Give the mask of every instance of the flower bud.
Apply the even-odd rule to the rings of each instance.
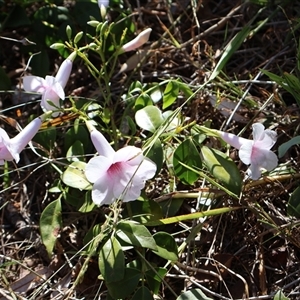
[[[135,38],[131,41],[125,44],[121,49],[122,52],[126,52],[134,50],[139,47],[140,47],[148,41],[152,30],[151,28],[147,28],[147,29],[143,31]]]
[[[68,24],[66,27],[66,34],[69,40],[71,40],[72,32],[72,30],[70,26]]]
[[[95,20],[90,20],[92,21],[88,21],[87,24],[93,27],[97,27],[98,26],[100,22]]]
[[[80,41],[83,36],[83,31],[81,31],[77,33],[74,39],[74,44],[76,44]]]
[[[51,45],[50,48],[53,49],[57,50],[65,47],[66,46],[62,43],[55,43]]]

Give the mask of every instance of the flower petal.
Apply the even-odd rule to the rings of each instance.
[[[107,176],[107,171],[111,165],[111,160],[103,156],[98,156],[91,159],[90,159],[86,166],[85,171],[85,175],[88,180],[92,183],[94,183],[101,177]]]
[[[109,5],[109,0],[98,0],[98,5],[100,9],[103,4],[104,7],[108,7]]]
[[[98,130],[92,130],[90,136],[91,134],[91,139],[99,155],[102,155],[106,157],[110,157],[112,160],[115,153],[115,151],[114,150],[105,138]]]
[[[19,154],[32,139],[36,134],[40,128],[42,124],[42,122],[41,118],[37,117],[28,124],[18,135],[11,139],[10,144],[11,151],[15,154],[14,155]]]
[[[116,198],[119,198],[126,202],[127,201],[131,201],[135,200],[140,196],[141,190],[144,186],[146,182],[142,179],[136,174],[137,166],[131,166],[125,163],[122,163],[122,170],[115,179],[114,188],[114,194]]]
[[[23,87],[25,91],[32,92],[43,93],[45,89],[47,86],[45,79],[37,76],[24,76],[23,79]]]
[[[45,111],[49,111],[55,109],[55,108],[56,107],[59,107],[59,101],[60,97],[51,89],[47,89],[42,96],[41,105],[41,106]],[[53,104],[49,103],[50,100]],[[56,106],[54,107],[53,105],[55,105]]]
[[[260,166],[268,171],[270,171],[277,167],[278,163],[278,159],[276,155],[276,154],[271,151],[267,150],[264,150],[264,158]]]
[[[113,182],[113,191],[115,198],[121,198],[122,194],[126,191],[128,185],[136,169],[136,167],[132,167],[127,164],[126,162],[119,162],[114,164],[115,168],[111,168],[109,174],[110,172],[110,177]]]
[[[112,183],[106,175],[102,175],[104,176],[98,178],[98,180],[94,183],[92,191],[92,198],[93,202],[97,205],[112,204],[115,199],[113,192],[113,187]]]
[[[129,182],[128,188],[126,190],[124,195],[123,196],[123,201],[126,202],[133,201],[137,199],[140,196],[141,192],[145,185],[145,182],[140,180],[135,181],[134,179],[133,181]]]
[[[265,128],[263,124],[259,123],[255,123],[252,125],[253,135],[253,140],[255,141],[262,140],[264,136],[264,130]]]
[[[272,151],[264,149],[260,149],[258,155],[256,155],[255,159],[252,159],[251,164],[251,165],[247,171],[247,173],[251,179],[256,180],[260,178],[262,169],[269,171],[273,170],[278,164],[278,159],[277,157]]]
[[[50,97],[50,95],[53,95],[54,98],[58,97],[64,100],[65,96],[64,90],[60,83],[57,80],[56,82],[56,78],[52,76],[46,76],[45,81],[46,79],[47,84],[47,88],[45,92],[47,92],[49,96]],[[52,101],[52,98],[48,98],[49,101],[50,99],[53,103],[55,101]]]
[[[248,141],[247,139],[240,137],[237,136],[233,134],[221,131],[216,132],[219,134],[219,135],[224,141],[232,146],[237,149],[240,149],[241,146]]]
[[[59,69],[55,77],[57,83],[58,82],[60,84],[63,89],[64,89],[67,83],[70,76],[72,70],[72,66],[73,62],[69,59],[68,58],[64,60]]]
[[[137,170],[136,174],[140,179],[145,180],[151,179],[155,175],[157,168],[156,164],[148,158],[144,157],[142,162],[139,166]]]
[[[114,158],[114,162],[128,162],[129,165],[139,165],[141,162],[143,157],[141,149],[134,146],[127,146],[125,147],[120,149],[115,153]]]
[[[243,144],[241,146],[239,152],[239,157],[242,162],[247,165],[251,164],[252,162],[252,157],[253,145],[253,141],[251,140],[245,140]]]
[[[277,134],[275,131],[266,129],[268,130],[265,130],[263,136],[261,140],[259,140],[255,141],[255,146],[261,148],[267,149],[271,149],[276,142],[277,138]]]
[[[149,39],[152,29],[150,28],[148,28],[143,31],[135,38],[129,42],[122,46],[124,47],[120,48],[125,52],[131,51],[134,50],[139,47],[146,43]]]
[[[4,129],[0,128],[0,165],[3,165],[5,161],[11,161],[14,159],[18,160],[18,156],[12,154],[10,150],[10,142],[11,142],[9,137]]]
[[[247,170],[248,171],[246,171],[249,177],[250,178],[254,180],[256,180],[260,178],[261,176],[261,171],[260,167],[255,164],[251,164]]]

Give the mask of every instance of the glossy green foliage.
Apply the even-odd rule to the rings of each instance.
[[[107,283],[123,280],[125,272],[125,258],[119,242],[113,235],[105,243],[102,247],[99,254],[99,267],[101,274]]]
[[[191,168],[196,169],[202,169],[202,162],[200,157],[199,152],[192,138],[188,138],[181,143],[177,148],[174,153],[173,160],[175,175],[182,181],[187,184],[192,184],[200,177],[197,173],[190,169]],[[190,168],[185,167],[187,164]]]
[[[204,146],[201,147],[201,152],[205,165],[213,177],[218,180],[229,190],[238,196],[240,194],[242,187],[242,180],[240,172],[237,167],[235,163],[226,155],[220,151],[215,149]]]
[[[40,218],[40,228],[41,236],[43,243],[45,246],[49,257],[51,257],[53,249],[60,232],[62,226],[61,207],[61,201],[59,197],[58,199],[54,201],[47,205],[45,209],[43,211]]]

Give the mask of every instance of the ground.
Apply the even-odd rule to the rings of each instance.
[[[281,76],[284,72],[299,76],[299,33],[300,3],[296,1],[184,1],[157,1],[124,1],[124,6],[132,12],[130,18],[138,33],[145,28],[152,28],[146,60],[139,68],[118,74],[119,67],[132,55],[127,53],[120,58],[110,86],[111,97],[115,102],[114,110],[116,127],[120,127],[125,105],[120,99],[134,81],[145,83],[161,82],[171,78],[180,80],[191,88],[193,95],[189,101],[181,94],[171,107],[174,110],[184,103],[182,114],[188,121],[201,125],[209,123],[211,128],[251,137],[251,125],[257,121],[278,133],[277,144],[271,149],[278,155],[278,147],[299,134],[299,106],[294,96],[264,74],[265,70]],[[299,281],[300,243],[299,217],[288,214],[287,208],[289,199],[299,184],[299,146],[293,146],[279,160],[281,170],[257,180],[245,180],[239,198],[231,197],[200,179],[190,186],[171,176],[165,164],[157,177],[147,184],[148,197],[158,203],[165,201],[176,210],[178,216],[191,213],[198,209],[197,199],[172,197],[179,192],[206,192],[206,198],[212,193],[216,196],[213,208],[233,208],[232,211],[198,220],[189,220],[152,228],[153,232],[162,230],[173,235],[178,246],[186,244],[177,261],[167,265],[167,272],[156,299],[174,299],[186,290],[199,288],[211,299],[273,299],[278,290],[291,299],[300,299]],[[106,299],[106,286],[100,278],[97,257],[91,256],[84,276],[77,286],[73,284],[79,273],[86,257],[81,251],[87,231],[94,225],[105,221],[110,207],[99,207],[84,215],[69,201],[63,201],[63,220],[53,252],[50,258],[40,236],[40,218],[45,207],[57,198],[57,194],[49,191],[61,177],[52,164],[35,155],[29,150],[25,150],[18,165],[13,162],[0,167],[1,252],[0,257],[0,299],[101,299]],[[33,4],[14,1],[1,4],[2,24],[0,54],[2,83],[0,96],[1,114],[1,126],[13,137],[17,131],[16,121],[23,127],[32,116],[41,114],[37,95],[24,99],[28,96],[18,92],[21,88],[20,83],[30,55],[39,49],[19,43],[25,38],[40,40],[32,21],[33,12],[48,4],[43,2]],[[95,81],[81,60],[77,58],[65,92],[69,95],[91,99],[102,105],[103,97]],[[66,114],[64,118],[50,124],[57,130],[58,139],[47,148],[44,137],[34,140],[34,147],[47,156],[62,162],[70,129],[75,122],[71,114]],[[26,71],[44,76],[56,72],[63,59],[61,54],[44,45],[39,48],[45,56]],[[21,25],[11,21],[14,6],[23,7],[29,19]],[[225,49],[229,52],[220,73],[203,88],[199,89],[209,78],[223,56]],[[244,177],[247,167],[240,162],[236,151],[232,147],[228,152]],[[157,266],[165,267],[166,261],[148,252],[146,258]],[[205,144],[226,151],[217,139],[209,138]],[[66,1],[55,5],[60,5],[75,13],[76,3]],[[140,144],[145,133],[137,129],[135,142]],[[134,262],[136,253],[128,251],[125,262]],[[249,28],[239,43],[234,37]],[[129,141],[125,133],[119,142],[122,146]],[[171,180],[175,180],[176,191],[170,190]],[[117,14],[116,9],[109,16],[110,22]],[[90,60],[100,63],[91,55]]]

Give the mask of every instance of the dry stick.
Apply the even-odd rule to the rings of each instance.
[[[179,262],[175,262],[175,263],[181,270],[185,270],[193,272],[205,274],[211,276],[216,277],[218,280],[223,281],[223,277],[215,272],[208,270],[201,269],[199,268],[191,267],[187,265],[183,264]]]
[[[253,181],[249,183],[244,186],[244,191],[247,191],[251,189],[260,185],[267,184],[279,181],[279,182],[284,181],[290,179],[298,179],[300,178],[300,174],[284,174],[286,175],[269,176],[265,176],[261,179],[254,181]]]
[[[174,264],[174,268],[178,271],[187,279],[192,283],[197,286],[202,290],[211,295],[217,298],[224,300],[232,300],[232,298],[229,298],[216,293],[205,287],[196,281],[190,278],[191,277],[187,275],[175,265]],[[271,299],[273,298],[275,293],[271,294],[273,295],[258,296],[252,297],[247,298],[247,300],[260,300]],[[238,300],[245,300],[245,298],[241,299],[235,299]],[[300,277],[298,280],[300,281]]]
[[[187,266],[189,262],[190,262],[191,252],[190,252],[192,240],[190,240],[187,246],[186,264]],[[202,194],[202,191],[199,191],[197,199],[198,199],[196,206],[196,211],[198,211],[199,210],[199,206]],[[197,226],[198,220],[194,219],[192,223],[192,228],[195,228]],[[202,187],[200,188],[204,188],[205,181],[206,181],[204,177],[202,184]],[[193,242],[194,244],[194,240],[193,238]]]
[[[242,4],[238,6],[230,11],[227,15],[214,25],[209,28],[203,32],[197,35],[196,37],[192,38],[181,45],[180,48],[183,48],[198,40],[209,34],[214,31],[217,30],[225,24],[235,13],[241,9],[244,4]]]
[[[249,290],[247,282],[241,275],[236,273],[229,268],[223,264],[217,261],[216,260],[217,265],[218,263],[219,265],[230,273],[236,276],[237,277],[243,282],[245,290],[244,290],[246,295],[246,299],[249,299]]]
[[[246,90],[243,94],[241,98],[234,109],[231,114],[227,120],[223,130],[226,131],[227,128],[233,117],[236,112],[247,95],[249,91],[252,86],[252,83],[249,82],[248,86]],[[288,47],[287,47],[267,61],[266,66],[265,64],[264,68],[268,67],[269,64],[274,61],[274,59],[283,54],[284,54]],[[252,119],[253,120],[264,108],[268,102],[271,98],[271,96],[268,100],[255,115]],[[262,72],[261,71],[255,76],[254,81],[255,81],[260,77]],[[243,129],[245,130],[247,126]]]
[[[290,283],[287,284],[282,287],[281,290],[287,289],[291,287],[292,286],[297,285],[295,284],[299,284],[300,280],[300,278],[299,278],[295,280]]]

